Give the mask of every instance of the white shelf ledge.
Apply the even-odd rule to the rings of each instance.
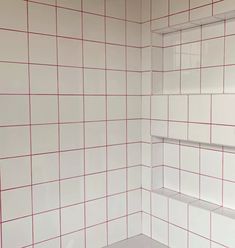
[[[168,247],[144,235],[139,235],[132,238],[122,241],[106,247],[107,248],[168,248]]]

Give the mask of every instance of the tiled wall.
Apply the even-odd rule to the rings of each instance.
[[[235,150],[225,146],[207,145],[203,143],[217,143],[231,145],[235,143],[231,135],[234,130],[234,124],[231,120],[231,134],[224,130],[217,133],[221,138],[220,142],[212,136],[212,128],[204,129],[194,128],[194,133],[188,127],[196,122],[202,126],[206,123],[212,125],[215,118],[220,118],[221,123],[214,123],[214,126],[223,127],[229,119],[233,118],[231,114],[231,103],[225,107],[227,101],[234,98],[234,88],[233,81],[234,65],[233,61],[234,49],[231,41],[234,37],[234,20],[221,21],[215,24],[201,26],[190,29],[162,35],[150,35],[151,25],[150,20],[165,18],[163,14],[154,17],[150,10],[152,6],[161,2],[163,6],[172,1],[156,1],[145,3],[142,7],[142,42],[143,46],[142,51],[142,113],[143,117],[142,132],[143,143],[142,148],[142,162],[143,166],[142,173],[142,221],[143,233],[172,247],[188,248],[203,247],[231,247],[232,237],[228,235],[226,240],[222,238],[218,243],[211,241],[219,238],[200,234],[200,232],[189,229],[189,225],[182,226],[172,220],[177,215],[182,216],[175,205],[169,212],[169,197],[156,196],[151,190],[163,187],[194,197],[191,201],[199,199],[217,204],[215,208],[221,206],[231,209],[235,209],[234,195],[235,191],[234,164]],[[185,212],[186,220],[190,217],[187,213],[188,199],[176,200]],[[152,138],[149,134],[150,128],[152,133],[160,137],[168,137],[173,139]],[[167,13],[170,9],[166,9],[166,17],[168,21],[176,15]],[[211,7],[212,1],[189,1],[206,4]],[[232,214],[228,214],[226,218],[234,224],[234,218]],[[152,80],[152,96],[152,103],[150,103],[151,87],[151,69],[153,69]],[[208,220],[209,230],[214,227],[210,222],[212,218]],[[154,109],[158,116],[154,116],[149,113]],[[150,119],[155,119],[156,124],[149,124]],[[202,143],[192,143],[190,140],[197,140]],[[221,98],[216,107],[214,105],[219,97]],[[151,57],[150,43],[153,52]],[[166,125],[161,124],[166,120]],[[166,26],[173,24],[168,22]],[[179,141],[178,139],[189,141]],[[222,233],[221,229],[218,236]]]
[[[68,0],[37,0],[33,1],[13,0],[2,0],[0,4],[0,152],[1,182],[1,247],[6,248],[31,247],[40,248],[76,248],[97,248],[141,233],[141,86],[140,1],[132,0]]]

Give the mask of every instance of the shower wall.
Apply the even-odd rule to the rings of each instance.
[[[0,214],[1,226],[1,239],[0,246],[4,248],[31,247],[40,248],[83,248],[102,247],[115,242],[141,233],[141,74],[141,0],[37,0],[33,1],[13,0],[2,0],[0,5],[0,136],[1,210]]]

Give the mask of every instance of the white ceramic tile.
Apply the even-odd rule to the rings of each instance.
[[[192,173],[182,171],[181,174],[180,184],[181,186],[181,191],[183,194],[190,195],[190,196],[198,198],[199,196],[199,175]]]
[[[172,190],[179,191],[179,170],[174,168],[172,168],[164,167],[164,187],[165,187]]]
[[[120,46],[111,45],[107,45],[106,49],[107,55],[107,68],[110,69],[125,69],[125,51],[124,47]]]
[[[224,22],[218,22],[216,23],[210,24],[202,26],[202,39],[207,39],[217,37],[223,36],[224,34]]]
[[[31,93],[40,94],[47,94],[51,93],[52,94],[56,94],[57,92],[57,72],[55,67],[47,66],[35,65],[31,65],[30,68],[30,87]]]
[[[28,124],[29,122],[29,101],[26,96],[12,96],[2,95],[0,101],[0,110],[2,114],[1,113],[0,121],[0,125],[4,126],[11,125],[24,124]]]
[[[99,173],[101,174],[90,175],[85,177],[85,183],[86,193],[85,198],[86,200],[90,200],[102,197],[104,197],[106,192],[106,178],[105,173]]]
[[[71,248],[74,248],[79,247],[84,248],[85,246],[85,240],[84,236],[85,236],[83,229],[82,231],[80,231],[70,234],[62,236],[62,246],[63,248],[67,246],[70,246],[71,244]]]
[[[115,169],[125,167],[126,159],[126,149],[124,145],[118,145],[116,146],[110,146],[106,149],[108,149],[107,154],[108,158],[107,156],[108,161],[107,159],[109,169]]]
[[[53,151],[57,151],[58,149],[58,129],[57,125],[40,125],[38,126],[33,126],[32,129],[32,152],[35,153],[39,153]],[[47,142],[44,141],[47,140]]]
[[[105,120],[105,97],[97,96],[86,96],[85,99],[85,117],[87,121],[94,121]]]
[[[139,0],[127,0],[126,3],[126,14],[127,20],[129,20],[139,22],[141,19],[141,1]]]
[[[168,220],[168,210],[167,212],[168,206],[168,198],[162,195],[155,193],[152,194],[152,199],[151,201],[152,205],[151,210],[152,208],[152,214],[156,217],[157,217],[166,221]]]
[[[186,0],[181,1],[180,3],[176,0],[170,0],[170,11],[171,15],[173,13],[175,13],[187,10],[189,7],[189,2]]]
[[[169,243],[170,247],[179,248],[186,248],[187,246],[187,231],[175,226],[171,225],[169,227]]]
[[[98,14],[104,14],[104,0],[98,0],[94,2],[93,0],[86,0],[83,4],[83,9],[84,11]]]
[[[119,18],[124,19],[125,17],[125,1],[123,0],[118,1],[112,0],[111,0],[106,3],[106,15]]]
[[[37,213],[50,210],[53,209],[55,209],[59,207],[59,183],[57,182],[53,182],[55,183],[51,183],[41,184],[33,186],[33,209],[34,213]]]
[[[108,134],[107,139],[108,137],[108,143],[109,145],[114,144],[120,144],[125,142],[126,140],[126,125],[125,121],[109,121],[107,127]]]
[[[194,42],[196,43],[191,43],[183,45],[182,44],[181,51],[182,56],[181,59],[181,68],[183,69],[194,68],[198,68],[200,65],[200,42]]]
[[[181,71],[181,92],[186,94],[189,93],[189,94],[198,93],[200,92],[200,70],[198,69],[194,69],[192,70],[185,70]]]
[[[169,123],[169,130],[168,137],[174,139],[187,140],[187,125],[186,123],[182,123],[171,121]]]
[[[30,187],[24,187],[26,188],[15,189],[7,191],[2,192],[2,220],[5,221],[22,217],[29,215],[32,213],[31,198],[31,191]],[[17,204],[17,208],[15,207]]]
[[[58,41],[58,62],[60,65],[71,66],[82,66],[82,44],[80,40],[69,39],[63,38],[59,38]]]
[[[222,38],[216,38],[218,39],[214,39],[203,41],[202,44],[202,66],[210,66],[223,65],[224,54],[223,50],[224,44],[224,39]],[[214,51],[216,50],[217,52],[215,53]]]
[[[58,238],[51,240],[40,243],[35,245],[35,248],[46,248],[55,247],[59,247],[60,245],[60,239]]]
[[[222,93],[223,89],[223,67],[216,67],[212,68],[203,68],[201,71],[201,92],[204,93]]]
[[[168,14],[168,1],[160,0],[161,1],[157,0],[153,0],[152,3],[152,18],[156,19],[157,18],[165,16],[169,15]]]
[[[189,234],[189,248],[198,248],[196,247],[210,248],[210,242],[209,240],[197,235],[190,233]]]
[[[61,230],[62,234],[63,234],[79,230],[83,228],[84,228],[84,205],[82,204],[78,204],[80,205],[70,206],[72,207],[63,208],[61,211]]]
[[[60,170],[61,178],[67,178],[75,176],[79,176],[83,174],[84,172],[84,151],[82,150],[78,150],[76,151],[72,151],[62,152],[60,155]]]
[[[224,88],[224,92],[227,93],[234,93],[235,91],[234,87],[233,80],[235,73],[235,66],[227,66],[229,67],[225,67],[225,71]]]
[[[135,237],[138,235],[142,234],[142,217],[141,212],[137,213],[136,213],[128,216],[128,238]]]
[[[234,195],[235,189],[235,183],[230,182],[226,182],[225,180],[223,188],[223,199],[224,207],[231,208],[229,209],[234,209],[235,207],[235,202],[233,198],[233,197],[230,196]]]
[[[23,62],[27,62],[27,36],[25,33],[17,32],[10,31],[0,30],[0,35],[2,38],[0,42],[0,55],[1,53],[0,60],[2,61],[6,61]]]
[[[126,85],[125,87],[126,80],[125,73],[120,71],[107,71],[107,93],[110,94],[119,94],[124,95],[126,91]]]
[[[141,190],[136,190],[128,192],[128,214],[131,214],[141,211]]]
[[[174,47],[164,48],[164,70],[176,70],[180,68],[180,46],[176,46]]]
[[[188,101],[188,97],[186,96],[170,96],[169,99],[169,118],[170,120],[181,121],[187,121]]]
[[[116,220],[115,220],[108,223],[108,243],[111,244],[121,240],[123,240],[127,238],[127,233],[126,226],[127,228],[126,222],[126,218],[121,218]]]
[[[85,128],[85,139],[86,147],[92,147],[96,146],[105,145],[106,141],[104,134],[106,133],[105,126],[105,122],[92,122],[90,123],[86,123]]]
[[[32,244],[32,218],[30,217],[26,217],[28,218],[23,218],[2,224],[2,245],[5,247],[20,247],[27,246]],[[14,236],[14,239],[11,237]]]
[[[136,189],[141,187],[141,167],[139,166],[135,166],[137,167],[129,168],[128,169],[128,190],[131,190]]]
[[[131,22],[127,22],[127,45],[134,46],[140,46],[141,30],[141,28],[139,24]]]
[[[33,183],[39,183],[51,181],[56,180],[59,178],[59,162],[58,155],[56,154],[47,154],[43,155],[37,155],[32,157],[32,177]]]
[[[234,127],[232,126],[223,126],[213,125],[212,128],[212,143],[217,144],[223,145],[225,144],[229,146],[234,146]]]
[[[112,18],[107,18],[106,21],[106,42],[111,43],[117,44],[121,44],[124,45],[125,43],[125,22],[121,20],[117,20]]]
[[[204,176],[201,176],[200,182],[201,192],[201,199],[211,202],[215,204],[221,205],[222,201],[222,181],[220,180]]]
[[[64,150],[79,149],[83,147],[84,140],[83,142],[83,125],[79,123],[78,124],[74,123],[76,124],[62,124],[60,127],[60,146],[61,150]]]
[[[30,62],[34,63],[47,64],[51,64],[55,65],[56,63],[56,38],[54,37],[41,35],[35,34],[30,34],[29,39],[29,50]]]
[[[101,70],[91,69],[85,69],[84,72],[84,93],[87,94],[105,94],[105,71]]]
[[[127,50],[127,69],[133,71],[139,71],[141,66],[141,50],[138,48],[132,47],[128,47]]]
[[[222,174],[222,162],[223,164],[222,157],[222,153],[219,152],[202,149],[201,152],[201,173],[205,175],[221,178]]]
[[[206,143],[209,143],[210,141],[210,125],[204,124],[196,124],[190,123],[189,126],[188,133],[189,131],[188,138],[189,140],[194,141]]]
[[[108,218],[109,220],[113,219],[118,218],[125,215],[126,213],[126,194],[124,193],[122,194],[120,194],[108,197]]]
[[[46,240],[53,238],[58,237],[59,233],[60,233],[59,222],[59,211],[57,210],[55,211],[48,212],[41,214],[35,215],[34,218],[34,242],[38,242]],[[46,225],[46,229],[45,227]]]
[[[83,90],[82,69],[78,68],[63,67],[59,67],[58,75],[59,83],[59,92],[62,94],[80,94],[84,91]]]
[[[58,0],[57,3],[57,5],[62,7],[74,9],[79,10],[81,10],[81,0],[70,0],[69,2],[65,0]]]
[[[111,171],[108,172],[108,183],[107,181],[108,189],[108,194],[112,194],[121,193],[125,191],[126,189],[126,170],[124,169],[121,170]]]
[[[162,243],[163,244],[168,245],[168,223],[161,220],[153,217],[152,220],[152,237],[153,239],[158,241]]]
[[[235,159],[235,155],[231,153],[224,153],[224,179],[232,181],[235,181],[235,179],[234,175],[235,175],[234,171],[235,169],[234,165]]]
[[[86,41],[87,40],[104,41],[104,17],[98,16],[99,15],[88,14],[84,14],[83,19],[83,37]]]
[[[95,248],[96,246],[101,247],[105,247],[103,246],[107,245],[107,236],[106,225],[104,224],[100,224],[102,225],[99,225],[89,228],[86,229],[86,247],[89,248]]]
[[[29,31],[38,33],[51,34],[55,35],[56,33],[56,8],[51,6],[41,4],[33,3],[30,2],[28,5],[29,25]],[[41,14],[41,13],[43,13],[43,19]]]
[[[151,98],[151,104],[152,108],[151,111],[151,118],[154,119],[161,119],[166,120],[168,116],[168,110],[167,112],[168,106],[168,98],[165,96],[154,96],[152,97]]]
[[[58,24],[58,35],[63,36],[75,38],[81,38],[81,26],[82,28],[81,21],[81,13],[76,11],[71,11],[66,9],[60,8],[58,8],[57,16]]]
[[[80,177],[78,178],[63,180],[60,183],[61,206],[67,206],[83,202],[84,200],[84,179]]]
[[[163,76],[164,77],[163,84],[163,93],[166,94],[179,94],[180,92],[180,72],[178,71],[172,71],[170,72],[165,72]]]
[[[140,95],[141,93],[141,75],[142,77],[141,73],[137,72],[127,72],[127,94],[131,94]]]
[[[141,121],[139,120],[128,120],[127,123],[127,131],[128,129],[127,136],[127,141],[130,142],[140,142],[141,138]],[[123,133],[124,135],[124,132]]]
[[[234,64],[235,62],[235,52],[233,44],[234,44],[235,38],[234,36],[229,36],[225,38],[225,63],[228,64]]]
[[[196,27],[194,28],[182,30],[182,42],[184,43],[188,42],[199,41],[201,38],[201,29],[200,27]],[[196,0],[192,0],[194,1]]]
[[[24,155],[29,154],[29,129],[26,127],[12,127],[8,128],[1,128],[0,133],[0,138],[1,136],[0,143],[0,148],[1,152],[0,153],[0,157],[7,157],[19,155]]]
[[[102,199],[100,199],[88,202],[85,206],[86,208],[86,224],[89,228],[89,226],[97,225],[97,224],[105,222],[106,216],[106,199],[104,198]],[[99,211],[96,210],[99,209]]]
[[[108,96],[107,101],[107,117],[109,120],[116,119],[125,119],[126,115],[126,101],[125,97],[119,96]],[[135,105],[138,111],[140,106],[138,104],[137,106]],[[127,105],[128,107],[130,106],[128,105]],[[129,116],[130,118],[132,117],[130,116]],[[131,118],[136,118],[134,117],[133,117]]]
[[[84,42],[84,63],[85,67],[98,68],[104,68],[105,62],[105,49],[104,44],[102,44],[91,42]]]
[[[182,169],[193,172],[198,173],[199,171],[199,151],[198,149],[193,147],[181,146],[181,151],[180,155],[181,163],[181,169]]]
[[[27,8],[26,3],[21,1],[10,0],[8,1],[2,1],[0,5],[0,25],[1,27],[5,27],[9,29],[22,30],[26,30],[27,28]],[[14,16],[14,18],[9,18],[10,15]]]
[[[38,124],[53,123],[57,123],[58,121],[58,101],[57,96],[49,96],[35,95],[31,97],[31,118],[32,124]]]

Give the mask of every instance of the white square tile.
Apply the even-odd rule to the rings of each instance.
[[[60,122],[79,122],[83,120],[83,97],[79,96],[60,96],[59,99],[59,104],[60,118]]]
[[[234,44],[235,38],[234,36],[229,36],[225,38],[225,63],[228,64],[234,64],[235,62],[235,52],[233,44]]]
[[[132,190],[134,189],[141,188],[141,167],[139,166],[135,166],[137,167],[128,168],[128,190]]]
[[[189,120],[190,122],[209,123],[210,121],[211,102],[211,97],[207,95],[199,96],[201,95],[196,95],[194,96],[189,96]]]
[[[27,36],[25,33],[17,32],[10,31],[0,30],[0,36],[2,37],[0,41],[0,60],[3,61],[23,62],[27,62],[28,58],[27,57]]]
[[[5,27],[9,29],[22,30],[26,30],[27,28],[27,7],[26,3],[21,1],[10,0],[8,1],[2,1],[0,4],[0,25],[1,27]],[[14,18],[9,18],[10,15],[14,16]]]
[[[229,209],[234,209],[235,207],[235,202],[233,197],[230,197],[234,195],[235,191],[235,183],[233,182],[229,182],[225,181],[224,183],[223,190],[223,201],[224,207],[231,208]]]
[[[220,180],[204,176],[201,176],[201,180],[200,184],[201,190],[201,199],[211,202],[215,204],[221,205],[222,201],[222,181]]]
[[[58,63],[61,65],[70,66],[74,66],[81,67],[82,65],[82,43],[80,40],[76,40],[63,38],[59,38],[58,41]]]
[[[100,174],[90,175],[85,177],[85,183],[86,193],[85,197],[86,201],[102,197],[104,197],[106,193],[106,177],[105,173],[98,173]]]
[[[83,17],[83,27],[84,25],[83,32],[83,37],[86,41],[87,40],[104,41],[104,36],[105,38],[104,31],[104,17],[98,16],[99,15],[87,14],[85,13]]]
[[[57,125],[41,125],[37,126],[33,126],[32,129],[32,152],[35,153],[39,153],[53,151],[58,151],[58,129]],[[47,142],[44,141],[47,140]]]
[[[226,20],[226,35],[235,34],[234,25],[234,19],[228,19],[230,20]]]
[[[53,182],[55,183],[51,183],[41,184],[33,186],[33,209],[34,213],[37,213],[46,211],[58,208],[59,206],[59,183],[57,182]]]
[[[163,83],[163,93],[166,94],[179,94],[180,92],[180,72],[178,71],[171,71],[169,72],[165,72],[163,76],[164,76]]]
[[[182,229],[178,227],[171,225],[169,227],[169,243],[170,247],[179,248],[187,248],[187,231]]]
[[[0,131],[0,157],[8,157],[20,155],[25,155],[29,154],[30,149],[29,138],[29,128],[27,127],[10,127],[5,128],[1,128]]]
[[[190,7],[195,8],[196,7],[200,7],[204,5],[209,4],[213,1],[211,0],[191,0],[190,5]]]
[[[123,19],[125,18],[125,0],[115,1],[117,0],[111,0],[106,2],[106,15],[109,16],[110,16]]]
[[[95,248],[96,246],[101,247],[103,247],[107,245],[107,237],[106,224],[102,224],[100,225],[99,225],[89,228],[86,229],[86,247],[89,248]]]
[[[127,118],[130,119],[136,119],[141,118],[141,108],[142,98],[139,96],[129,96],[127,99]]]
[[[179,46],[176,46],[172,47],[164,48],[164,70],[176,70],[180,69],[180,48]]]
[[[42,214],[34,215],[34,240],[35,242],[39,242],[53,238],[58,237],[60,232],[60,227],[59,229],[60,224],[59,217],[59,211],[57,210],[55,211],[47,212]]]
[[[227,93],[234,93],[235,91],[235,90],[234,86],[233,81],[235,74],[235,66],[227,66],[226,68],[225,66],[225,71],[224,88],[224,92]]]
[[[107,71],[107,93],[110,94],[115,94],[124,95],[126,92],[126,77],[124,72],[120,71]]]
[[[222,176],[222,164],[223,162],[222,157],[222,153],[220,152],[210,150],[202,149],[201,152],[200,160],[201,162],[201,172],[202,174],[214,177],[221,178]]]
[[[181,146],[180,160],[181,164],[181,169],[182,169],[193,172],[198,173],[199,171],[199,149],[194,147],[185,146]]]
[[[105,222],[106,216],[106,199],[104,198],[102,199],[100,199],[92,201],[87,202],[85,208],[86,206],[86,224],[88,227],[91,226],[99,224]]]
[[[188,132],[189,132],[188,136],[189,140],[194,141],[205,143],[210,143],[210,125],[205,124],[201,124],[189,123]]]
[[[186,123],[182,123],[170,121],[169,124],[169,130],[168,137],[174,139],[178,139],[187,140],[187,125]]]
[[[111,120],[114,119],[125,119],[126,117],[126,98],[123,96],[108,96],[107,99],[107,119]],[[137,107],[140,107],[138,104]]]
[[[85,119],[88,121],[97,121],[104,120],[106,119],[105,108],[105,97],[101,96],[86,96],[85,99]]]
[[[61,205],[62,207],[71,205],[83,202],[84,200],[84,179],[80,177],[79,178],[75,178],[71,179],[63,180],[60,182],[60,187],[61,201]]]
[[[153,217],[152,220],[152,237],[153,239],[158,241],[163,244],[168,245],[168,223],[159,219]]]
[[[223,90],[223,67],[216,67],[212,68],[202,68],[201,73],[201,92],[204,93],[221,93]]]
[[[32,244],[32,218],[30,217],[26,217],[28,218],[23,218],[8,222],[2,224],[2,243],[3,247],[20,247],[27,246]],[[14,237],[14,238],[11,237],[15,236]]]
[[[126,149],[125,145],[118,145],[114,146],[108,146],[107,151],[107,158],[108,168],[110,169],[114,169],[121,168],[125,167],[126,161]]]
[[[125,215],[126,213],[126,194],[124,193],[122,194],[120,194],[108,197],[108,218],[109,220],[113,219],[118,218]]]
[[[217,144],[223,145],[225,144],[229,146],[234,146],[234,127],[232,126],[224,126],[212,125],[212,143]]]
[[[70,234],[62,236],[62,247],[64,247],[68,246],[72,244],[72,247],[70,248],[74,248],[79,247],[84,248],[85,246],[85,233],[83,229],[82,231],[80,231]]]
[[[197,41],[199,41],[201,38],[201,27],[195,27],[193,28],[182,30],[182,43]],[[199,1],[197,0],[191,0],[191,2],[194,1]]]
[[[122,218],[115,220],[108,223],[108,243],[110,244],[123,240],[127,238],[127,232],[126,228],[127,228],[126,222],[126,218]]]
[[[60,174],[62,179],[71,177],[78,176],[82,175],[84,172],[84,151],[82,150],[76,150],[78,151],[73,151],[61,152],[60,155]]]
[[[202,66],[210,66],[223,65],[224,51],[223,46],[224,48],[224,40],[223,38],[219,38],[217,39],[207,40],[202,42]],[[214,51],[216,50],[217,52],[215,53]]]
[[[78,149],[82,148],[84,143],[83,136],[83,125],[79,123],[77,124],[62,124],[60,127],[60,146],[61,150],[65,150]]]
[[[55,35],[56,33],[56,8],[52,6],[34,3],[30,2],[28,5],[29,23],[29,31],[31,32],[51,34]],[[43,17],[42,19],[41,13],[43,13]]]
[[[90,69],[85,69],[84,72],[84,93],[87,94],[105,94],[105,72],[104,70]]]
[[[128,142],[140,142],[141,140],[141,121],[139,120],[128,120],[127,123],[127,130],[128,130],[127,134],[127,138]],[[124,132],[123,133],[124,135]]]
[[[125,48],[121,46],[113,45],[107,45],[106,49],[107,55],[107,68],[110,69],[117,69],[124,70],[125,68]]]
[[[192,70],[185,70],[181,71],[181,92],[187,94],[187,93],[191,94],[196,93],[200,93],[200,70],[198,69]]]
[[[124,169],[120,169],[122,170],[109,171],[108,174],[108,192],[109,196],[111,194],[121,193],[125,191],[126,191],[126,170]]]
[[[200,42],[196,42],[194,43],[193,43],[182,45],[181,52],[182,56],[181,67],[183,69],[194,68],[198,68],[200,65]]]
[[[107,125],[108,137],[107,135],[108,143],[109,145],[114,144],[121,144],[126,142],[126,125],[125,121],[109,121]]]
[[[141,190],[136,190],[128,192],[128,214],[131,214],[141,211]]]
[[[224,34],[224,22],[222,21],[223,22],[219,22],[206,25],[202,26],[202,39],[207,39],[217,37],[223,36]]]
[[[210,242],[209,240],[197,235],[190,233],[189,234],[189,248],[198,248],[196,247],[210,248]]]
[[[166,221],[168,221],[168,210],[167,212],[168,206],[168,198],[162,195],[156,193],[152,193],[152,199],[151,201],[152,205],[151,210],[152,208],[152,213],[154,216]]]
[[[171,15],[173,13],[175,13],[188,10],[189,6],[189,2],[186,0],[181,1],[180,3],[176,0],[170,0],[170,11]]]
[[[141,93],[141,78],[142,74],[138,72],[127,72],[127,94],[128,94],[132,95],[130,94],[140,95]]]
[[[159,119],[166,120],[168,117],[168,97],[166,96],[152,96],[151,99],[151,118],[154,119]]]
[[[187,121],[188,115],[187,117],[188,109],[188,97],[186,96],[170,96],[169,99],[169,118],[170,120],[179,121]]]
[[[127,20],[135,21],[140,22],[141,18],[141,1],[139,0],[127,0],[126,3],[126,12]]]
[[[34,65],[30,65],[30,87],[31,93],[36,94],[56,94],[57,92],[57,72],[56,67],[48,66]]]
[[[105,122],[91,122],[85,124],[85,141],[86,147],[88,147],[101,146],[106,144],[105,134],[106,132],[105,126]]]
[[[168,11],[169,7],[168,9],[168,3],[169,5],[168,1],[162,0],[153,0],[152,3],[152,18],[154,19],[159,18],[165,16],[169,14]]]
[[[0,161],[1,173],[1,186],[2,190],[7,189],[19,187],[29,185],[31,182],[31,175],[30,158],[28,157],[23,157],[21,158],[5,159]]]
[[[93,0],[87,0],[85,1],[84,1],[83,5],[83,9],[84,11],[98,14],[104,14],[104,0],[98,0],[94,2]]]
[[[57,239],[54,239],[40,243],[35,245],[35,248],[46,248],[55,247],[59,247],[60,245],[60,238],[55,238]]]
[[[59,179],[59,159],[58,154],[46,154],[42,155],[37,155],[32,157],[32,178],[34,185],[35,183],[39,183],[57,180]]]
[[[164,167],[164,187],[177,191],[179,191],[179,170],[174,168],[172,168]]]
[[[85,170],[86,174],[96,173],[105,171],[106,169],[106,149],[102,147],[103,148],[98,148],[86,149],[85,152],[85,156],[86,166]]]
[[[128,216],[128,238],[136,236],[142,234],[142,217],[141,212],[137,213],[136,213]]]
[[[72,207],[63,208],[61,211],[61,230],[62,234],[64,234],[79,230],[83,228],[84,228],[84,204],[78,204],[80,205],[70,206]]]
[[[47,64],[51,64],[55,65],[56,63],[56,38],[54,37],[47,36],[35,34],[30,34],[29,39],[29,50],[30,62],[33,63]]]
[[[193,197],[199,197],[199,175],[192,173],[182,171],[181,174],[181,192],[184,194],[189,195]]]
[[[235,159],[235,154],[229,153],[224,153],[224,179],[226,180],[235,181],[235,169],[234,165]]]
[[[32,214],[31,197],[31,190],[30,186],[25,188],[15,189],[7,191],[2,192],[2,220],[5,221],[22,217]]]
[[[4,63],[0,63],[0,92],[3,93],[27,93],[29,92],[28,71],[28,65],[24,64]],[[14,73],[11,72],[14,71]]]
[[[89,42],[85,41],[84,44],[84,65],[85,67],[98,68],[104,68],[105,66],[105,48],[104,44],[95,43],[93,42]]]
[[[58,101],[57,96],[50,96],[34,95],[32,96],[31,97],[31,116],[32,124],[38,124],[53,123],[57,123],[58,121]]]
[[[11,125],[28,124],[29,122],[29,100],[27,96],[7,95],[2,95],[0,99],[0,110],[2,114],[1,113],[0,121],[0,125],[4,126]]]
[[[127,45],[134,46],[138,46],[138,47],[140,46],[141,30],[141,26],[139,24],[131,22],[127,22]]]
[[[111,43],[121,44],[124,45],[125,43],[125,23],[124,21],[111,18],[106,18],[106,42]]]
[[[179,149],[179,145],[175,144],[171,144],[165,143],[164,146],[164,161],[165,165],[171,166],[174,167],[179,168],[179,153],[180,155]]]
[[[58,25],[58,35],[63,36],[75,38],[81,38],[81,30],[82,26],[81,19],[81,13],[77,11],[73,11],[65,9],[59,8],[58,9],[57,15]]]

